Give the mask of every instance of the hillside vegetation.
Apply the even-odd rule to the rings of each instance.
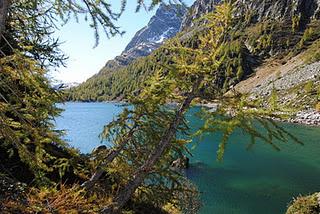
[[[267,62],[272,64],[277,62],[284,63],[304,51],[305,53],[303,63],[308,64],[319,60],[319,42],[316,40],[320,38],[320,21],[315,19],[301,20],[301,17],[292,16],[291,18],[279,19],[276,20],[266,17],[258,22],[253,19],[255,10],[248,10],[245,14],[245,29],[238,34],[239,38],[246,44],[245,48],[247,57],[243,63],[249,63],[257,67]],[[145,81],[160,67],[171,62],[168,51],[166,53],[166,44],[165,44],[149,56],[137,59],[129,65],[125,67],[109,68],[104,68],[98,73],[79,86],[67,91],[68,100],[89,102],[92,101],[126,100],[128,97],[139,93]],[[191,30],[189,29],[176,36],[183,40],[186,45],[197,44],[197,34],[202,31],[200,27],[196,27]],[[238,72],[238,81],[247,78],[253,71],[246,69]],[[248,68],[251,66],[244,66]],[[226,84],[226,91],[228,87]]]

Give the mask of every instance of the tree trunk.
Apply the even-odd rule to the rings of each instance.
[[[9,0],[0,0],[0,41],[2,38],[2,36],[5,29],[7,14],[8,16],[8,9],[11,3],[11,1]]]
[[[135,131],[135,127],[131,129],[125,138],[119,145],[118,147],[111,151],[110,152],[107,156],[103,162],[98,168],[97,170],[88,181],[84,182],[81,186],[88,190],[92,188],[96,182],[100,179],[103,174],[105,170],[101,169],[106,166],[114,160],[120,153],[125,147],[128,142],[134,133]]]
[[[152,168],[161,157],[164,152],[170,145],[171,141],[175,135],[178,127],[182,120],[185,112],[189,107],[191,103],[198,93],[199,87],[202,81],[202,78],[199,78],[193,86],[191,92],[187,96],[179,109],[176,113],[175,118],[172,122],[169,127],[164,133],[159,143],[151,154],[148,159],[134,174],[132,180],[127,183],[127,184],[119,193],[115,198],[114,202],[114,206],[110,206],[103,209],[101,213],[109,214],[116,213],[120,212],[122,208],[130,198],[131,196],[143,181],[148,174],[152,169]]]

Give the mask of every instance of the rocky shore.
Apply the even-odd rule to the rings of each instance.
[[[295,118],[287,120],[291,123],[296,123],[315,126],[320,126],[320,112],[318,112],[314,110],[309,110],[307,111],[301,111],[297,113]]]
[[[286,120],[281,121],[283,122],[286,122],[300,124],[308,125],[313,126],[320,126],[320,112],[312,109],[307,110],[296,112],[296,115],[292,116],[294,117]],[[216,103],[208,103],[206,104],[201,104],[197,105],[200,106],[207,107],[208,108],[210,112],[212,112],[216,111],[218,104]],[[275,118],[273,118],[276,120],[279,120]]]
[[[315,126],[320,126],[320,114],[319,109],[316,108],[317,103],[320,103],[320,61],[318,61],[307,63],[305,60],[310,53],[306,51],[290,59],[285,63],[275,59],[267,61],[264,64],[257,68],[254,75],[236,85],[235,90],[243,94],[249,94],[251,99],[261,99],[264,101],[264,105],[267,106],[272,93],[275,92],[278,103],[283,106],[294,109],[302,109],[294,116],[284,122],[296,123]]]

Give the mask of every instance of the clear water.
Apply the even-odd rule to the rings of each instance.
[[[259,142],[250,150],[246,151],[247,136],[239,132],[233,134],[228,145],[223,162],[216,162],[216,154],[219,136],[212,134],[206,134],[196,148],[192,151],[194,155],[191,159],[191,167],[187,171],[187,175],[198,187],[201,193],[202,208],[200,214],[270,214],[285,213],[287,205],[294,196],[320,191],[320,128],[315,128],[298,125],[284,124],[285,127],[305,143],[304,147],[291,142],[281,145],[281,151],[277,152],[268,145]],[[68,103],[60,106],[65,109],[61,117],[56,119],[57,128],[68,130],[66,138],[73,146],[78,148],[83,152],[89,152],[101,143],[98,136],[105,124],[121,111],[121,107],[111,103]],[[189,115],[190,126],[196,127],[202,122],[192,114],[198,110],[194,107]]]

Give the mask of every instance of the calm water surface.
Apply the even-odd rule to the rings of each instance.
[[[192,151],[194,155],[191,159],[191,167],[187,171],[187,175],[198,187],[202,193],[201,198],[203,206],[200,213],[205,214],[276,214],[285,213],[287,205],[293,196],[320,191],[320,129],[298,125],[285,124],[284,126],[306,144],[303,146],[290,142],[286,144],[281,144],[281,151],[277,152],[268,145],[258,142],[251,150],[247,151],[248,136],[240,132],[234,133],[229,141],[223,162],[216,162],[216,154],[219,136],[214,134],[206,134],[196,148]],[[58,106],[65,109],[61,117],[56,119],[57,129],[66,129],[67,133],[65,137],[74,147],[78,148],[83,152],[89,152],[95,147],[101,145],[101,141],[98,136],[104,125],[111,121],[121,110],[121,106],[111,103],[68,103]],[[195,108],[188,114],[191,127],[201,126],[201,121],[192,114],[199,109]]]

